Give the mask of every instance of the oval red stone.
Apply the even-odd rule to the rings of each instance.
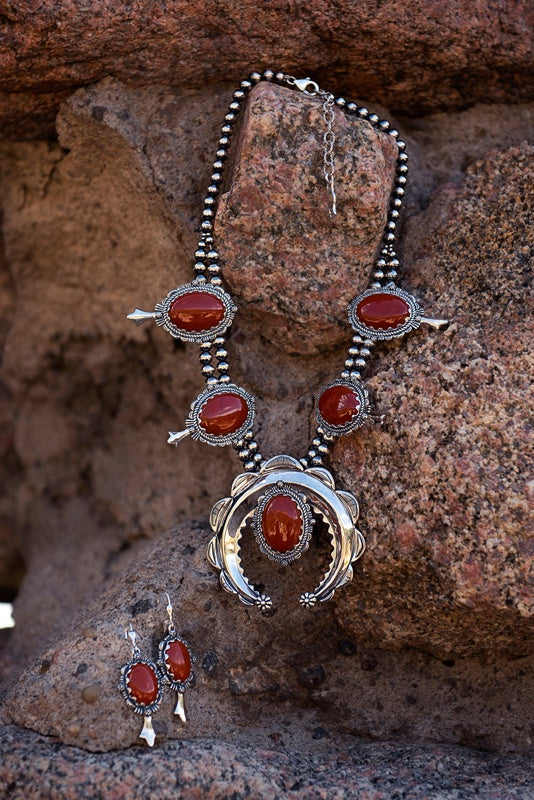
[[[173,640],[167,646],[165,650],[165,663],[169,673],[175,681],[185,682],[191,674],[191,658],[187,647],[181,640]]]
[[[318,402],[319,411],[323,419],[328,423],[334,426],[341,426],[350,422],[356,416],[360,409],[360,401],[354,389],[349,386],[343,385],[334,385],[324,390],[320,396]]]
[[[159,685],[158,678],[153,668],[146,664],[142,663],[137,663],[132,666],[128,673],[127,683],[129,692],[133,698],[140,704],[145,705],[149,705],[155,701],[158,695]]]
[[[208,399],[199,412],[199,421],[202,428],[209,434],[217,436],[229,435],[237,431],[245,422],[248,416],[249,408],[245,398],[233,392],[221,392]]]
[[[189,332],[199,332],[206,331],[218,325],[223,319],[225,312],[225,305],[220,298],[206,291],[192,291],[178,297],[171,303],[168,314],[171,321],[176,327]]]
[[[303,523],[301,511],[295,500],[288,495],[280,494],[273,497],[267,502],[262,515],[262,531],[267,544],[275,551],[283,553],[293,550],[298,543],[303,532]]]
[[[356,309],[356,314],[361,323],[372,329],[379,330],[393,329],[402,325],[407,319],[411,311],[408,304],[402,297],[387,293],[377,293],[368,296],[359,302]]]

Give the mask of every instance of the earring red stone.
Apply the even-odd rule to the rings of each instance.
[[[125,630],[125,638],[132,643],[132,659],[122,666],[119,688],[128,705],[133,708],[134,713],[143,715],[144,719],[143,727],[139,737],[145,740],[150,748],[154,745],[156,736],[152,723],[152,716],[159,708],[162,698],[163,677],[157,664],[149,660],[142,659],[140,650],[136,643],[137,635],[131,624],[129,630]]]

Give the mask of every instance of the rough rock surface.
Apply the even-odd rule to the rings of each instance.
[[[375,562],[371,571],[369,558],[361,563],[365,599],[346,593],[338,606],[339,619],[350,620],[348,628],[354,634],[385,642],[404,638],[405,643],[417,646],[424,640],[437,648],[446,640],[456,653],[473,652],[478,641],[483,648],[530,651],[533,643],[534,581],[534,540],[529,511],[529,466],[532,462],[532,436],[529,410],[532,406],[532,388],[528,377],[533,370],[529,325],[531,262],[534,242],[528,199],[534,175],[534,149],[524,144],[469,166],[462,186],[445,186],[423,214],[409,221],[406,232],[406,282],[421,299],[439,297],[439,311],[454,321],[447,332],[439,337],[421,330],[400,346],[382,349],[375,357],[369,387],[375,394],[378,413],[385,413],[385,425],[337,442],[333,463],[336,472],[350,487],[361,487],[366,531]],[[398,590],[392,584],[391,560],[398,562]],[[382,583],[380,564],[389,563]],[[390,600],[392,593],[397,597],[393,608]],[[425,606],[425,622],[419,612]]]
[[[504,108],[479,107],[458,115],[440,115],[406,125],[406,135],[414,169],[403,243],[404,285],[415,290],[429,313],[451,315],[453,323],[445,335],[422,330],[375,352],[369,382],[384,423],[337,444],[332,461],[340,483],[358,494],[369,548],[353,582],[334,603],[304,618],[298,609],[260,621],[221,592],[204,562],[205,528],[182,528],[175,562],[172,539],[161,539],[151,577],[138,566],[154,545],[143,541],[190,517],[206,517],[213,502],[226,494],[237,465],[230,454],[186,441],[177,452],[165,447],[165,431],[181,422],[201,386],[194,348],[177,348],[160,329],[136,329],[123,318],[136,304],[149,307],[174,285],[189,280],[196,226],[227,94],[206,90],[194,96],[159,88],[131,90],[110,79],[71,98],[58,119],[59,146],[42,143],[7,145],[2,149],[4,256],[2,305],[3,385],[0,394],[0,443],[4,457],[0,503],[2,549],[19,571],[3,570],[0,583],[7,595],[20,582],[21,558],[27,571],[16,600],[16,626],[2,651],[3,686],[10,689],[9,712],[18,721],[85,747],[125,746],[137,739],[137,722],[116,693],[114,671],[125,655],[115,627],[134,615],[142,635],[157,636],[163,589],[179,590],[179,601],[202,662],[202,691],[191,691],[191,737],[222,727],[209,708],[229,708],[228,729],[260,732],[258,721],[273,700],[273,742],[294,718],[288,741],[296,741],[304,727],[312,739],[318,729],[398,740],[459,742],[481,748],[525,750],[531,745],[529,675],[532,552],[525,521],[523,462],[526,450],[524,376],[528,370],[523,306],[518,307],[529,238],[526,202],[530,149],[520,144],[528,132],[531,108],[522,106],[503,129]],[[235,377],[258,396],[258,436],[265,457],[281,451],[302,454],[313,426],[312,394],[334,376],[344,360],[328,351],[305,357],[284,352],[285,342],[266,342],[257,334],[269,320],[243,302],[232,331],[231,356]],[[272,570],[251,548],[245,551],[254,579],[269,581],[278,598],[288,589],[287,572]],[[84,687],[104,687],[94,706],[80,699]],[[323,543],[293,575],[327,557]],[[115,740],[100,727],[107,713],[117,729]],[[219,664],[211,689],[208,679],[215,651]],[[53,699],[69,713],[62,722],[51,705]],[[31,662],[18,687],[11,681]]]
[[[331,196],[323,176],[323,137],[326,131],[321,98],[303,97],[293,91],[262,83],[254,91],[247,106],[236,151],[239,155],[228,189],[220,198],[214,234],[222,242],[221,265],[232,294],[246,305],[247,312],[261,319],[262,336],[290,353],[307,354],[324,351],[326,342],[335,347],[347,339],[347,307],[358,285],[365,289],[372,262],[383,234],[395,170],[397,147],[393,139],[375,131],[370,124],[336,110],[333,124],[335,137],[337,215],[331,215]]]
[[[423,0],[363,0],[356,4],[348,0],[328,0],[303,4],[259,3],[248,0],[194,3],[180,0],[158,3],[119,4],[110,0],[57,0],[41,4],[28,0],[3,6],[0,21],[0,41],[4,41],[0,61],[0,124],[5,133],[20,137],[52,132],[54,113],[59,101],[79,86],[87,85],[110,75],[127,82],[140,84],[155,83],[197,88],[213,81],[236,81],[253,70],[271,67],[304,76],[309,74],[351,96],[373,98],[395,111],[409,109],[412,116],[433,110],[464,107],[478,101],[509,102],[532,99],[532,19],[528,0],[494,3],[482,0],[475,4],[443,1],[429,4]]]
[[[248,609],[222,591],[204,556],[210,534],[205,527],[188,524],[150,543],[139,543],[118,556],[110,570],[106,590],[71,620],[68,632],[40,655],[7,694],[2,718],[88,750],[112,750],[140,743],[141,718],[133,714],[117,690],[119,667],[130,658],[130,647],[123,639],[123,629],[133,622],[144,658],[157,656],[157,646],[165,631],[165,588],[172,594],[178,631],[186,638],[196,656],[196,685],[185,692],[189,721],[185,728],[172,715],[175,694],[168,691],[153,723],[159,739],[224,739],[261,746],[281,740],[289,750],[301,751],[322,737],[326,743],[351,734],[357,739],[385,739],[398,742],[460,743],[485,750],[526,751],[532,746],[531,677],[534,658],[526,657],[506,661],[492,654],[482,659],[440,660],[411,649],[397,655],[372,648],[346,637],[347,621],[337,620],[335,602],[304,614],[298,603],[298,594],[314,582],[329,555],[326,541],[314,542],[309,552],[292,567],[290,581],[287,568],[266,562],[250,539],[243,542],[242,557],[248,575],[272,592],[275,612],[263,617],[256,608]]]
[[[0,728],[0,786],[0,797],[4,800],[34,800],[52,796],[75,800],[99,800],[104,785],[109,796],[141,800],[152,795],[165,800],[202,797],[268,800],[281,797],[296,800],[388,800],[397,797],[412,800],[500,800],[528,800],[532,792],[532,776],[529,762],[520,757],[494,757],[459,748],[401,746],[384,743],[355,743],[345,739],[331,743],[331,757],[325,763],[320,740],[315,749],[305,753],[285,748],[282,742],[265,741],[261,747],[205,741],[168,743],[156,751],[135,751],[95,755],[73,748],[58,748],[57,744],[35,734],[9,726]]]

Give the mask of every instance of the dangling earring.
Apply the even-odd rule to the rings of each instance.
[[[158,666],[163,676],[165,683],[177,692],[177,702],[173,713],[179,716],[184,723],[187,721],[185,712],[184,691],[194,682],[194,673],[192,668],[195,658],[191,654],[188,644],[182,637],[177,635],[173,619],[173,607],[168,593],[166,593],[168,604],[166,608],[169,619],[167,626],[167,634],[159,645]]]
[[[162,697],[162,677],[158,665],[151,661],[140,658],[141,652],[136,643],[137,635],[130,622],[129,630],[124,631],[125,639],[130,641],[132,645],[132,656],[130,661],[121,667],[121,677],[118,687],[129,706],[133,708],[134,712],[143,715],[144,721],[143,727],[139,737],[145,740],[150,748],[155,743],[155,732],[152,725],[152,714],[158,710]]]

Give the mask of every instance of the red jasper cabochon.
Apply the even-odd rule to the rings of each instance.
[[[164,659],[167,670],[171,678],[176,681],[185,682],[189,677],[191,673],[191,658],[187,647],[184,642],[176,639],[170,641],[165,649],[165,655]]]
[[[303,533],[303,525],[302,514],[298,504],[291,496],[280,494],[270,498],[263,510],[262,517],[262,532],[266,542],[275,551],[285,553],[294,549],[298,543]]]
[[[223,320],[225,313],[225,304],[220,298],[206,291],[191,291],[176,298],[171,304],[168,312],[170,321],[178,328],[190,332],[198,332],[207,331],[215,327]]]
[[[326,422],[334,426],[341,426],[351,422],[354,417],[358,414],[361,405],[360,400],[353,388],[347,385],[341,385],[337,384],[329,387],[322,392],[319,398],[318,403],[319,413]]]
[[[404,324],[410,315],[410,309],[408,303],[402,298],[396,295],[384,292],[379,292],[370,295],[362,299],[358,304],[356,310],[356,316],[361,323],[369,328],[376,330],[387,330],[396,328]]]
[[[246,399],[237,393],[228,391],[219,393],[208,399],[201,409],[198,415],[200,426],[209,434],[216,436],[225,436],[236,432],[247,420],[249,409]]]
[[[136,663],[130,669],[127,676],[127,681],[128,691],[132,698],[140,704],[148,706],[154,702],[158,696],[159,686],[158,678],[153,668],[147,664],[143,663]]]

